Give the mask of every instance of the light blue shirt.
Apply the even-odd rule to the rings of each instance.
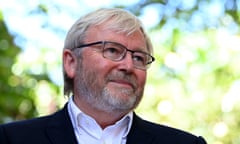
[[[126,144],[127,136],[130,130],[132,123],[133,116],[133,112],[131,112],[126,115],[121,119],[113,125],[108,126],[104,129],[101,128],[93,118],[89,116],[84,113],[78,108],[74,102],[72,96],[69,100],[68,106],[68,110],[70,117],[78,143],[79,144]]]

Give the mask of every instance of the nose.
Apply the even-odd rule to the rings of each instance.
[[[132,57],[132,53],[131,52],[127,52],[123,59],[120,61],[119,62],[119,69],[120,69],[127,72],[132,72],[134,69],[134,65]]]

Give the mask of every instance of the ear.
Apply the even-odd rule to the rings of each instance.
[[[63,67],[65,71],[68,76],[68,77],[73,78],[75,75],[77,68],[77,60],[76,56],[72,53],[72,51],[68,49],[64,49],[63,52]]]

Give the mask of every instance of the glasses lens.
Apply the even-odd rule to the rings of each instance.
[[[148,60],[148,55],[145,54],[141,52],[133,52],[132,58],[133,56],[133,62],[135,66],[140,67],[145,67],[146,64],[147,66]]]
[[[120,44],[112,42],[105,42],[103,48],[103,57],[104,57],[111,60],[115,61],[119,61],[123,59],[127,51],[128,51],[132,53],[132,57],[133,63],[136,68],[143,69],[145,70],[146,69],[149,67],[150,63],[152,63],[154,59],[148,54],[143,52],[135,51],[133,51],[129,50]]]
[[[115,61],[121,60],[124,55],[125,51],[127,50],[121,47],[121,46],[114,43],[105,43],[103,51],[103,55],[104,57],[112,60]]]

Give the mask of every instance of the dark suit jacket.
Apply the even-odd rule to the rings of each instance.
[[[0,144],[77,144],[77,142],[67,109],[67,105],[63,109],[50,116],[43,117],[30,120],[22,121],[6,124],[0,126]],[[203,138],[194,136],[194,135],[172,128],[164,126],[151,123],[143,120],[134,114],[133,120],[133,124],[127,138],[127,144],[206,144]]]

